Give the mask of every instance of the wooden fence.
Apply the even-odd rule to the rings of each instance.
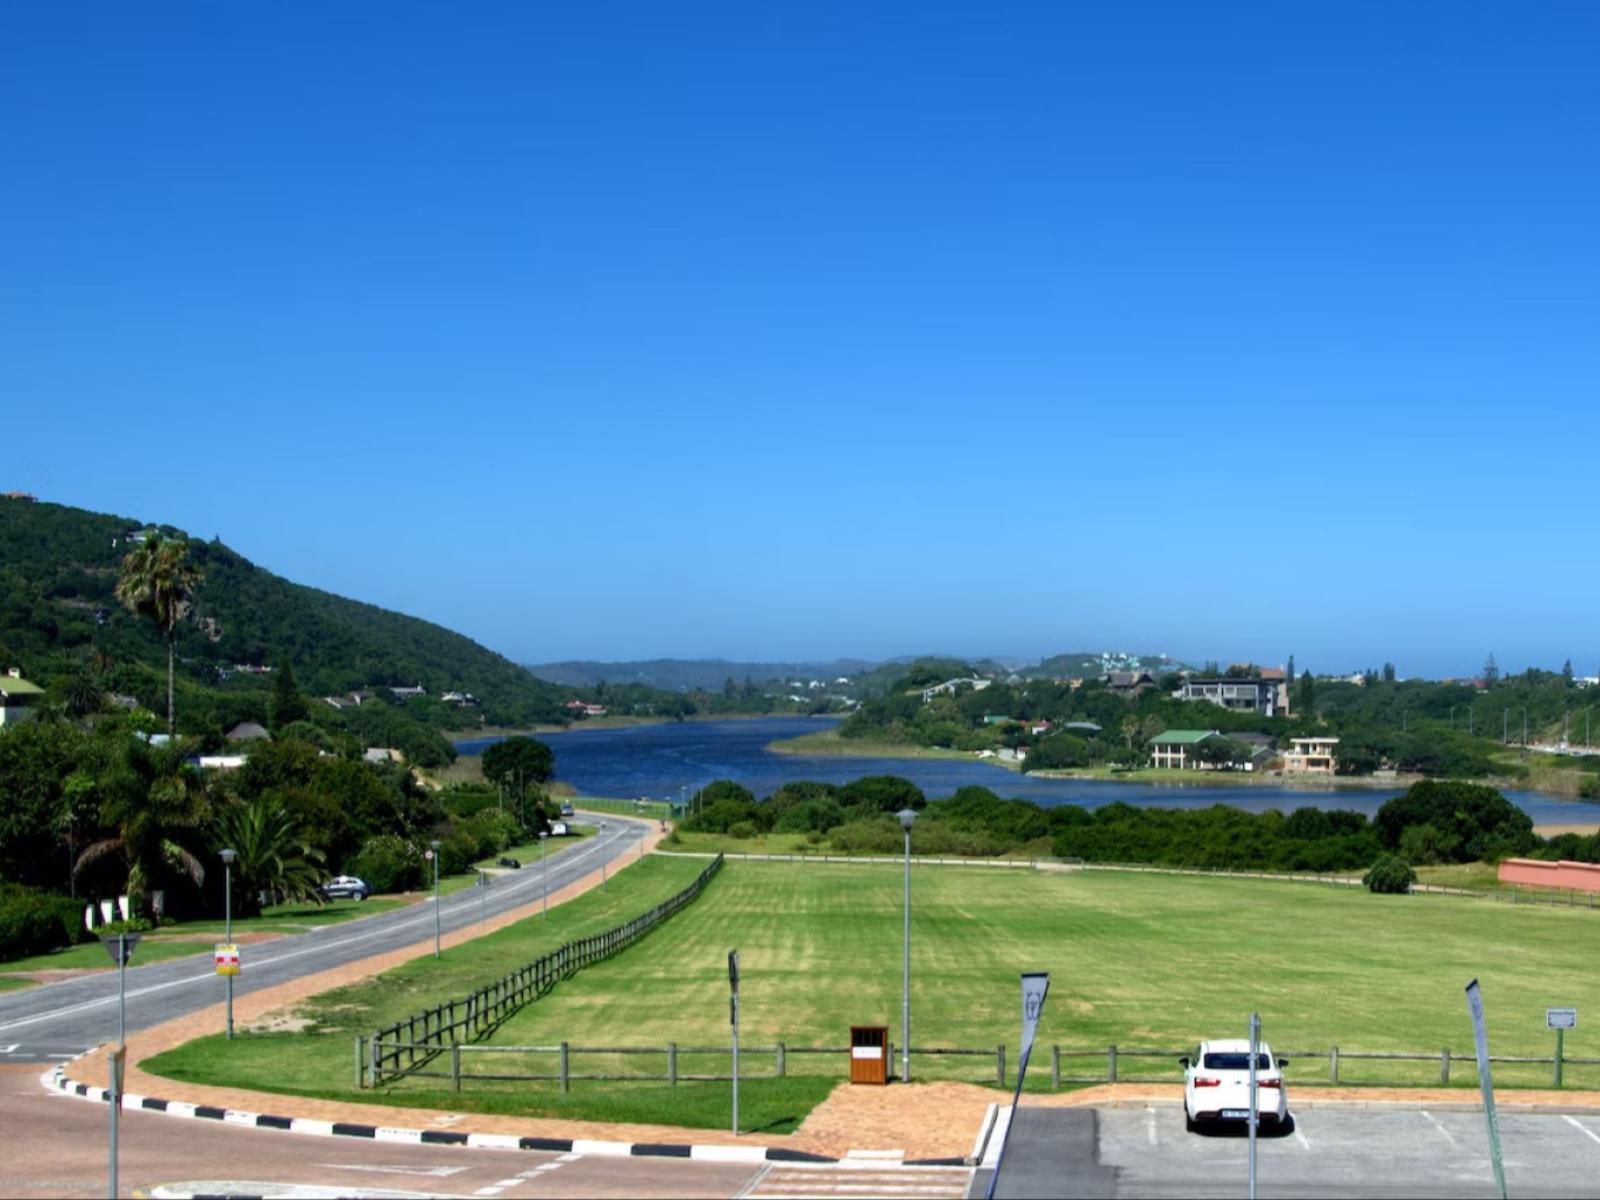
[[[436,1044],[384,1040],[383,1055],[414,1051],[430,1060],[407,1073],[418,1078],[447,1080],[456,1092],[466,1084],[501,1082],[556,1082],[565,1093],[573,1082],[657,1082],[726,1081],[732,1077],[729,1045],[583,1046],[566,1043],[536,1046],[505,1046],[452,1043],[442,1057]],[[1288,1064],[1289,1085],[1449,1085],[1476,1081],[1476,1056],[1443,1049],[1436,1052],[1358,1051],[1332,1047],[1322,1050],[1289,1050],[1278,1053]],[[1101,1083],[1178,1083],[1183,1079],[1178,1057],[1193,1054],[1195,1048],[1161,1049],[1109,1046],[1085,1048],[1038,1045],[1029,1076],[1038,1085],[1048,1078],[1050,1088]],[[784,1078],[793,1074],[849,1076],[850,1047],[795,1045],[781,1043],[741,1046],[740,1079]],[[989,1047],[912,1047],[913,1078],[951,1078],[946,1063],[960,1071],[960,1060],[972,1060],[976,1070],[961,1075],[966,1081],[1007,1086],[1016,1080],[1008,1074],[1007,1046]],[[1600,1067],[1600,1058],[1493,1055],[1491,1065],[1549,1066],[1549,1082],[1536,1085],[1562,1087],[1564,1067]],[[1394,1063],[1426,1064],[1427,1071],[1400,1079],[1382,1073]],[[356,1039],[357,1076],[362,1073],[364,1039]],[[888,1048],[892,1076],[900,1060],[892,1043]],[[1306,1060],[1326,1062],[1325,1070],[1306,1070]],[[1376,1075],[1351,1064],[1381,1064]],[[792,1061],[810,1056],[821,1071]],[[599,1061],[588,1070],[578,1069],[582,1058]],[[1452,1076],[1452,1065],[1465,1063],[1468,1069]],[[638,1069],[615,1069],[635,1063]]]
[[[688,887],[646,912],[613,929],[566,944],[519,969],[462,997],[421,1011],[376,1031],[369,1040],[357,1038],[357,1087],[364,1086],[368,1075],[373,1086],[420,1070],[453,1047],[489,1035],[520,1008],[551,990],[559,981],[634,944],[647,933],[697,898],[724,863],[719,854]]]

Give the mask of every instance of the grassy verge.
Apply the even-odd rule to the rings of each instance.
[[[672,805],[661,801],[640,801],[584,796],[574,796],[566,799],[579,811],[599,812],[651,819],[672,818]]]
[[[0,992],[24,989],[36,985],[36,981],[15,976],[0,975]]]
[[[706,866],[702,860],[651,857],[617,870],[605,891],[593,890],[549,911],[447,951],[442,960],[426,955],[382,975],[310,998],[289,1013],[302,1028],[295,1032],[241,1031],[231,1043],[217,1036],[197,1040],[141,1064],[152,1072],[188,1081],[308,1095],[429,1106],[438,1099],[425,1081],[357,1093],[354,1085],[352,1059],[354,1037],[493,980],[565,942],[616,926],[682,889]],[[448,1107],[460,1111],[580,1114],[572,1110],[573,1100],[535,1089],[525,1096],[452,1094]],[[631,1120],[661,1119],[661,1110],[624,1106]],[[609,1112],[623,1101],[594,1095],[594,1113]],[[560,983],[553,996],[575,981]]]
[[[792,738],[775,740],[767,744],[766,749],[782,754],[949,760],[982,763],[1013,771],[1018,769],[1018,764],[993,758],[979,759],[971,752],[901,743],[880,742],[843,738],[833,729]]]

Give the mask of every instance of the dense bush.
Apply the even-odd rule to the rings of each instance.
[[[1375,861],[1363,878],[1364,885],[1373,893],[1392,894],[1407,894],[1412,884],[1416,882],[1416,873],[1405,860],[1395,855],[1383,854]]]
[[[1069,805],[1051,809],[1048,815],[1056,855],[1089,861],[1143,863],[1199,868],[1322,871],[1364,867],[1373,861],[1381,849],[1376,836],[1361,814],[1298,810],[1287,818],[1275,810],[1257,814],[1221,805],[1199,810],[1140,808],[1118,802],[1092,811]]]
[[[370,885],[375,892],[395,892],[412,890],[422,885],[424,861],[418,847],[405,839],[391,834],[367,839],[348,866],[349,873],[356,875]]]
[[[0,884],[0,961],[7,961],[44,953],[87,939],[90,935],[82,924],[82,907],[78,901],[14,884]]]
[[[1478,861],[1493,862],[1508,856],[1525,854],[1540,845],[1530,816],[1488,786],[1448,781],[1424,780],[1412,786],[1405,794],[1385,802],[1374,821],[1385,850],[1400,850],[1407,829],[1429,825],[1434,831],[1432,846],[1441,861],[1461,863]]]

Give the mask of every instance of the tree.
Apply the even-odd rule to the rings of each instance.
[[[188,612],[195,590],[203,579],[203,572],[188,560],[188,544],[180,539],[169,539],[153,531],[123,559],[115,595],[129,610],[152,621],[161,632],[167,647],[168,732],[175,735],[175,638],[177,624]]]
[[[238,886],[236,904],[241,915],[256,915],[260,911],[264,894],[272,896],[272,902],[308,900],[321,904],[322,898],[316,889],[323,875],[324,855],[307,842],[299,825],[285,808],[265,796],[225,808],[216,820],[215,836],[220,848],[231,848],[238,854],[232,869]]]
[[[512,737],[487,748],[482,755],[482,767],[485,778],[513,790],[517,798],[519,820],[524,825],[528,824],[526,811],[527,787],[531,783],[536,785],[550,780],[554,767],[554,754],[545,743],[529,737]],[[535,825],[543,814],[536,811]]]
[[[1562,669],[1562,675],[1565,684],[1570,687],[1574,681],[1574,671],[1570,657],[1564,661]]]
[[[1308,669],[1301,676],[1297,685],[1294,706],[1302,718],[1315,720],[1315,684],[1312,674]]]
[[[1370,892],[1380,894],[1407,894],[1417,875],[1403,859],[1394,855],[1384,854],[1377,859],[1363,878],[1363,882]]]
[[[1396,679],[1396,670],[1395,665],[1391,662],[1385,662],[1382,671],[1382,677],[1384,682],[1394,683]]]
[[[269,722],[275,732],[295,722],[307,720],[311,714],[303,696],[298,690],[290,662],[285,658],[280,663],[274,674],[273,691],[269,706]]]
[[[1491,687],[1497,683],[1500,677],[1500,672],[1494,655],[1491,651],[1486,659],[1483,668],[1483,677],[1485,684]]]
[[[105,797],[101,812],[102,825],[113,831],[111,836],[92,843],[79,854],[73,870],[76,876],[108,855],[119,854],[127,866],[125,889],[137,908],[149,891],[175,875],[186,875],[197,887],[204,882],[205,866],[184,843],[192,842],[211,817],[200,774],[187,764],[175,747],[150,747],[136,740],[102,784]]]

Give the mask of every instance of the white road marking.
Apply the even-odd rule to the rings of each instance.
[[[1149,1145],[1153,1147],[1158,1146],[1158,1137],[1156,1113],[1154,1108],[1147,1108],[1147,1133]]]
[[[1297,1121],[1296,1123],[1294,1133],[1295,1138],[1304,1149],[1309,1152],[1311,1150],[1311,1146],[1308,1140],[1300,1129]]]
[[[0,1054],[9,1054],[13,1053],[19,1049],[20,1044],[14,1043],[9,1045],[0,1046]]]
[[[433,914],[429,912],[410,919],[397,922],[382,929],[357,933],[345,938],[312,946],[307,946],[275,955],[266,954],[252,963],[258,969],[337,947],[358,944],[389,936],[404,929],[432,924]],[[103,997],[78,1003],[0,1025],[0,1032],[6,1032],[42,1022],[61,1018],[119,1002],[115,993]],[[127,992],[127,999],[135,1000],[141,997],[215,978],[214,972],[206,972]],[[610,835],[602,844],[597,838],[589,845],[567,852],[569,856],[561,865],[570,865],[597,851],[613,845],[619,840],[619,835]],[[530,876],[525,883],[508,885],[501,894],[508,895],[513,891],[534,891],[537,876]],[[459,908],[466,909],[468,904],[461,904]]]
[[[1600,1144],[1600,1135],[1591,1130],[1571,1115],[1564,1115],[1564,1119],[1596,1144]]]
[[[373,1165],[364,1165],[342,1162],[317,1164],[319,1167],[364,1172],[444,1178],[472,1169],[465,1166],[442,1166],[429,1168],[417,1167]]]
[[[1421,1115],[1431,1123],[1445,1138],[1453,1147],[1456,1143],[1456,1139],[1440,1121],[1430,1112],[1426,1110],[1421,1110]]]

